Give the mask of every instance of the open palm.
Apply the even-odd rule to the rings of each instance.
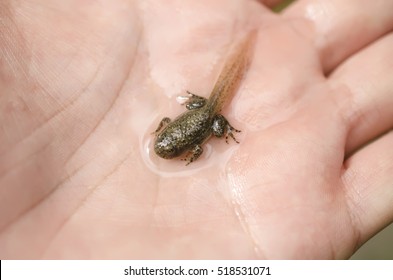
[[[347,258],[364,242],[393,220],[393,133],[393,81],[391,77],[393,66],[393,1],[332,1],[300,0],[281,15],[274,15],[264,4],[251,1],[64,1],[8,1],[0,3],[0,258]],[[188,90],[203,96],[208,96],[225,60],[228,49],[254,27],[258,29],[252,63],[236,95],[223,113],[234,126],[242,130],[238,137],[240,144],[212,138],[205,146],[205,152],[199,160],[187,166],[180,160],[163,160],[151,153],[152,134],[162,117],[175,117],[184,110],[174,99]]]

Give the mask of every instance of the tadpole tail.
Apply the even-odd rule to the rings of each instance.
[[[247,34],[243,40],[234,47],[228,56],[221,72],[216,82],[209,99],[209,103],[211,104],[211,108],[217,113],[221,111],[226,102],[230,100],[238,89],[241,82],[250,64],[257,34],[257,30],[255,29]]]

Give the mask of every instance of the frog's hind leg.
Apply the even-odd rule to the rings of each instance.
[[[184,103],[187,109],[190,110],[197,109],[203,107],[206,103],[207,99],[203,97],[196,95],[188,91],[186,92],[190,95],[188,96],[184,96],[184,97],[186,100],[186,102]]]
[[[186,158],[182,159],[182,160],[187,161],[187,162],[186,166],[195,161],[200,157],[203,152],[203,148],[199,145],[195,145],[192,150],[190,150],[187,154]]]
[[[158,134],[163,128],[165,126],[171,122],[171,119],[167,117],[164,117],[160,122],[157,128],[153,133],[156,134]]]
[[[236,129],[232,126],[229,123],[224,116],[220,115],[218,115],[214,118],[212,128],[213,135],[219,138],[223,137],[225,134],[225,139],[227,144],[228,142],[228,137],[231,137],[236,143],[240,143],[236,139],[233,133],[233,132],[237,132],[238,133],[242,131]]]

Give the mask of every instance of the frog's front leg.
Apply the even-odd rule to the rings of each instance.
[[[203,148],[199,145],[195,145],[192,149],[192,150],[189,151],[187,156],[185,157],[187,158],[181,159],[186,161],[188,161],[187,162],[186,166],[195,161],[200,157],[203,152]]]
[[[167,117],[164,117],[160,122],[157,128],[154,132],[156,134],[157,134],[161,131],[164,126],[165,124],[165,126],[171,122],[171,119]]]
[[[242,131],[238,130],[231,126],[224,116],[220,115],[216,115],[213,120],[212,131],[213,135],[219,138],[223,137],[225,134],[225,139],[227,144],[228,142],[228,136],[229,136],[237,143],[239,143],[236,139],[233,134],[233,132],[240,132]]]
[[[186,92],[190,95],[188,96],[184,96],[184,97],[186,100],[186,102],[184,103],[187,109],[190,110],[197,109],[203,107],[206,103],[207,99],[203,97],[196,95],[188,91]]]

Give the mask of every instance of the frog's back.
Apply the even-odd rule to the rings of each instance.
[[[176,157],[189,150],[196,145],[201,144],[210,136],[213,119],[209,111],[204,108],[188,111],[182,114],[170,123],[168,125],[157,137],[154,148],[156,153],[165,158],[171,158]]]
[[[213,117],[206,106],[202,108],[195,110],[191,110],[184,113],[174,120],[167,128],[170,133],[178,136],[176,140],[179,142],[184,142],[184,144],[191,144],[189,145],[201,144],[204,140],[211,132],[211,126],[213,121]]]

